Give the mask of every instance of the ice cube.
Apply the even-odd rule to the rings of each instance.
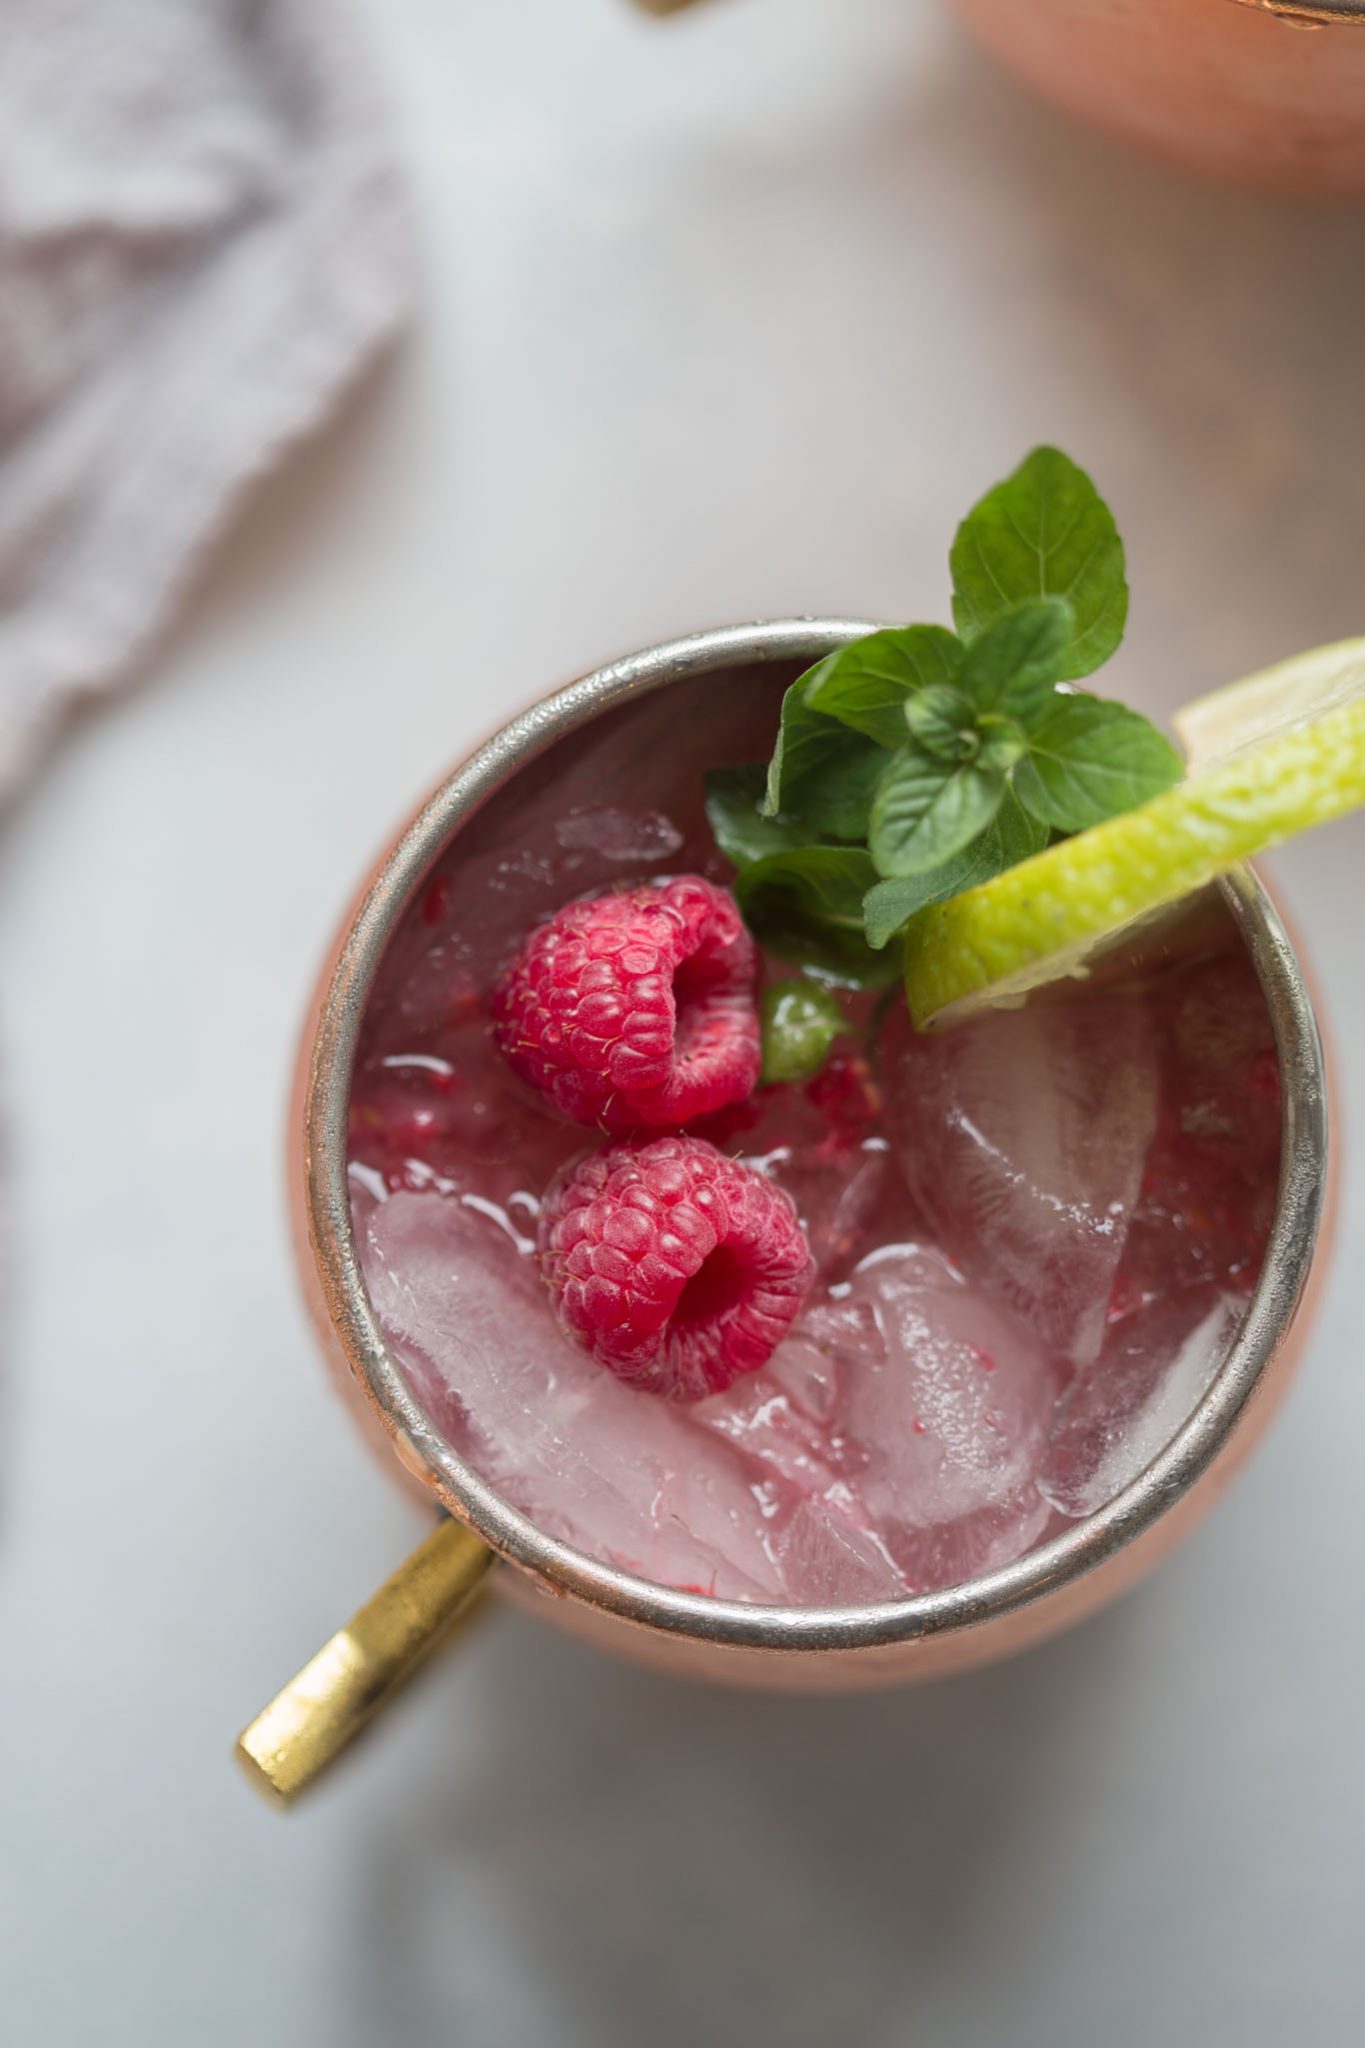
[[[546,1531],[652,1579],[730,1598],[781,1598],[784,1586],[766,1544],[775,1506],[734,1447],[694,1427],[684,1408],[626,1388],[558,1330],[531,1261],[493,1221],[447,1194],[398,1192],[374,1209],[365,1228],[361,1260],[376,1313],[420,1400],[484,1478]]]
[[[1094,1357],[1102,1341],[1107,1307],[1156,1120],[1157,1069],[1154,1033],[1139,993],[1091,991],[1034,1002],[1022,1010],[992,1013],[938,1036],[920,1036],[896,1018],[886,1038],[888,1113],[893,1145],[910,1186],[945,1249],[977,1284],[1027,1322],[1046,1345],[1078,1363]]]
[[[787,1597],[794,1604],[814,1607],[871,1604],[904,1597],[909,1589],[904,1577],[875,1534],[859,1528],[825,1500],[802,1501],[773,1542]]]
[[[793,1332],[763,1369],[743,1376],[724,1393],[696,1404],[688,1411],[692,1425],[735,1446],[753,1461],[756,1480],[770,1486],[775,1479],[786,1483],[800,1496],[814,1496],[839,1489],[839,1478],[831,1459],[828,1427],[836,1406],[838,1361],[819,1345],[819,1310],[807,1309]]]
[[[561,848],[594,852],[613,862],[655,863],[679,852],[684,842],[682,832],[663,814],[653,810],[631,811],[612,806],[588,806],[574,809],[556,822],[555,835]]]
[[[1075,1519],[1096,1512],[1134,1480],[1180,1429],[1213,1379],[1246,1307],[1245,1303],[1207,1288],[1176,1293],[1114,1323],[1098,1358],[1076,1380],[1058,1407],[1039,1477],[1040,1491],[1062,1513]]]
[[[871,1095],[862,1057],[840,1052],[813,1084],[764,1086],[743,1103],[718,1113],[694,1127],[700,1135],[769,1177],[790,1195],[803,1225],[819,1275],[830,1280],[867,1246],[872,1225],[885,1226],[894,1204],[898,1212],[909,1204],[877,1121],[878,1100]]]
[[[875,1137],[858,1146],[781,1146],[755,1163],[789,1194],[800,1217],[818,1273],[829,1278],[837,1274],[853,1253],[865,1243],[869,1227],[885,1205],[890,1161],[885,1141]]]
[[[838,1362],[838,1397],[828,1428],[856,1502],[912,1588],[922,1590],[952,1584],[1016,1558],[1034,1541],[1049,1512],[1034,1482],[1056,1394],[1055,1368],[1037,1343],[970,1290],[960,1273],[937,1250],[910,1245],[888,1247],[862,1264],[823,1329]]]

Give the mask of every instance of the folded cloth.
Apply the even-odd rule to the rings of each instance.
[[[64,700],[115,683],[164,625],[192,567],[258,472],[323,416],[401,322],[412,294],[405,200],[367,54],[339,0],[5,0],[0,19],[0,797],[12,788]]]

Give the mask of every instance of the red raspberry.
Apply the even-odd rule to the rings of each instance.
[[[599,1362],[631,1386],[685,1401],[727,1389],[738,1376],[763,1366],[791,1325],[812,1282],[810,1252],[790,1198],[761,1175],[693,1137],[669,1136],[641,1145],[628,1142],[590,1154],[568,1170],[548,1196],[539,1227],[541,1265],[562,1322]]]
[[[730,895],[699,877],[685,877],[573,901],[530,934],[493,993],[491,1007],[498,1045],[516,1071],[546,1093],[561,1113],[580,1122],[622,1131],[645,1126],[675,1127],[750,1094],[759,1069],[759,1028],[753,995],[755,949]]]

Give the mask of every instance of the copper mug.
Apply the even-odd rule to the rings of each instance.
[[[1320,197],[1365,196],[1365,0],[952,0],[975,37],[1036,91],[1079,119],[1197,172],[1250,186]],[[656,16],[681,12],[696,0],[636,0]]]
[[[1323,1052],[1307,985],[1278,915],[1260,883],[1244,869],[1219,885],[1262,981],[1283,1077],[1282,1153],[1277,1205],[1264,1268],[1243,1322],[1199,1406],[1152,1464],[1106,1507],[1009,1565],[957,1586],[884,1604],[843,1609],[778,1608],[717,1600],[642,1580],[550,1537],[482,1481],[422,1409],[385,1344],[358,1265],[347,1188],[349,1086],[363,1015],[387,942],[436,861],[473,819],[532,773],[542,777],[599,720],[629,721],[656,692],[674,691],[681,719],[750,701],[766,732],[785,683],[832,650],[874,629],[868,621],[794,619],[706,632],[644,650],[582,676],[511,721],[455,768],[389,846],[361,891],[323,973],[303,1041],[288,1141],[299,1268],[321,1338],[343,1390],[394,1472],[441,1513],[432,1535],[247,1729],[237,1749],[258,1785],[285,1802],[311,1782],[489,1587],[607,1647],[690,1676],[776,1689],[833,1690],[898,1684],[982,1663],[1042,1639],[1104,1605],[1146,1571],[1213,1502],[1265,1428],[1294,1367],[1325,1261],[1319,1251],[1328,1199],[1328,1123]],[[645,770],[631,801],[652,801]]]
[[[976,38],[1043,96],[1079,118],[1196,172],[1264,189],[1321,197],[1365,196],[1365,0],[954,0]]]

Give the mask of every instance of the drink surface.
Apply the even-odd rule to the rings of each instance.
[[[539,1202],[557,1170],[595,1141],[516,1081],[491,1042],[486,997],[501,965],[532,924],[575,895],[683,871],[728,879],[701,814],[701,772],[771,730],[772,686],[719,698],[713,686],[690,717],[678,691],[635,707],[509,790],[459,837],[393,938],[371,1000],[351,1101],[352,1201],[362,1267],[381,1326],[419,1401],[480,1474],[546,1531],[646,1578],[722,1597],[813,1606],[875,1602],[958,1582],[1004,1563],[1111,1498],[1163,1447],[1203,1393],[1243,1315],[1273,1217],[1279,1150],[1279,1081],[1268,1012],[1233,922],[1217,897],[1203,898],[1094,974],[935,1039],[914,1037],[899,998],[848,997],[849,1033],[814,1082],[769,1088],[691,1129],[774,1178],[797,1204],[819,1271],[805,1309],[767,1366],[704,1402],[680,1405],[623,1386],[558,1329],[536,1267]]]

